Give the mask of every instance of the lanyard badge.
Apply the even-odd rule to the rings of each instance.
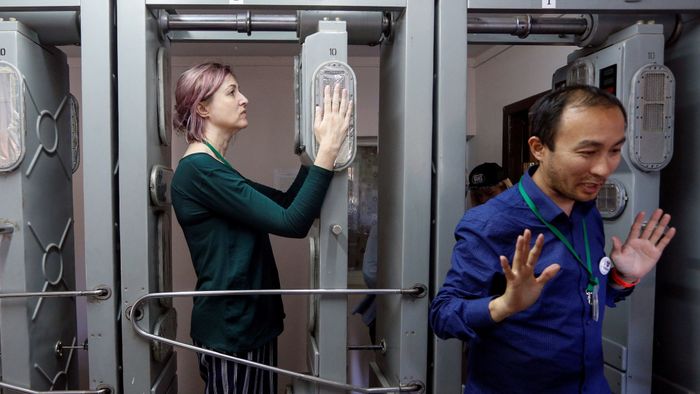
[[[598,299],[599,283],[598,279],[593,273],[591,264],[590,249],[588,240],[586,222],[582,219],[582,226],[584,237],[584,241],[586,256],[586,261],[584,262],[568,240],[554,225],[545,220],[532,200],[526,192],[521,182],[518,185],[519,192],[530,209],[541,222],[562,242],[576,259],[589,274],[588,284],[585,290],[586,297],[591,309],[592,319],[597,322],[599,313]]]

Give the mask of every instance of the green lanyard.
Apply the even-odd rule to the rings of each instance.
[[[211,145],[208,141],[203,139],[202,142],[212,150],[216,157],[228,167],[232,170],[233,170],[233,168],[227,160]]]
[[[593,274],[591,266],[590,250],[588,241],[587,230],[585,220],[582,220],[586,257],[586,262],[585,264],[566,237],[554,226],[545,220],[533,202],[524,189],[522,183],[518,183],[518,188],[520,193],[528,206],[538,219],[560,240],[587,271],[589,275],[588,285],[586,289],[586,293],[591,293],[594,291],[594,287],[598,285],[598,278]]]

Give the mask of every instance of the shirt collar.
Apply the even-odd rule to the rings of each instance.
[[[542,216],[546,221],[551,222],[561,216],[565,218],[567,217],[566,213],[548,196],[541,190],[537,184],[533,181],[532,176],[539,167],[536,165],[529,168],[521,178],[520,182],[521,182],[526,192],[540,212]],[[575,212],[581,213],[584,216],[595,204],[595,200],[584,202],[575,202],[572,211],[572,217]]]

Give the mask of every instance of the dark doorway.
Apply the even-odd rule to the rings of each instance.
[[[549,91],[546,91],[508,105],[503,108],[503,138],[502,163],[507,176],[514,184],[520,180],[520,178],[526,169],[536,161],[531,155],[527,141],[529,137],[528,122],[528,113],[529,109],[537,100]]]

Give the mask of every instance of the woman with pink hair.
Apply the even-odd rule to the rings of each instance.
[[[334,162],[348,129],[352,107],[345,89],[325,87],[323,108],[316,107],[314,130],[319,146],[314,165],[301,168],[291,187],[283,192],[250,181],[233,168],[224,156],[233,136],[248,126],[247,110],[248,100],[241,92],[238,82],[229,66],[216,63],[206,63],[192,67],[180,76],[176,89],[175,128],[184,133],[189,145],[175,172],[171,187],[172,201],[177,219],[183,229],[197,277],[196,290],[280,289],[279,278],[268,234],[300,238],[305,237],[319,212],[327,189],[332,178]],[[230,297],[195,297],[192,311],[191,336],[195,345],[268,365],[276,365],[277,351],[277,336],[282,332],[284,315],[281,297],[277,295]],[[198,353],[200,373],[205,382],[205,393],[255,393],[276,394],[276,376],[270,372]]]

